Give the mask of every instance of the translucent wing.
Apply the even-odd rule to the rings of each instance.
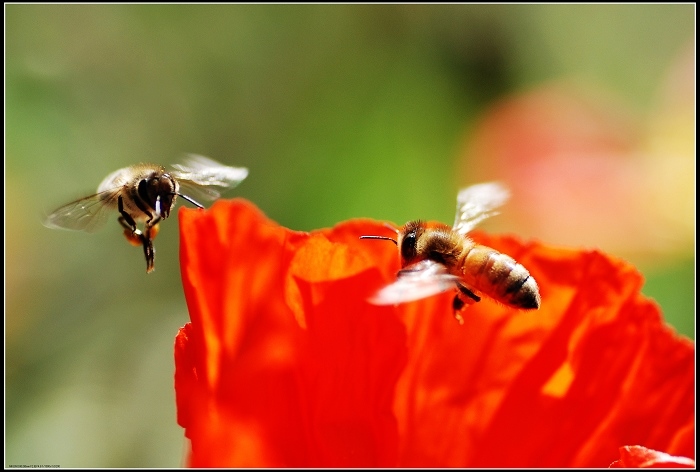
[[[213,200],[220,197],[220,193],[211,187],[233,188],[248,176],[248,169],[239,167],[234,167],[226,166],[206,157],[190,153],[182,164],[173,165],[172,175],[177,179],[182,189],[185,194],[194,198],[199,198],[207,200]]]
[[[455,231],[464,236],[483,220],[498,213],[494,209],[504,204],[510,196],[508,189],[500,183],[493,182],[474,185],[463,189],[459,193],[457,199],[457,207],[455,221],[453,228]]]
[[[424,260],[417,263],[410,265],[399,271],[395,282],[381,289],[367,301],[377,305],[392,305],[427,298],[455,287],[460,277],[449,274],[445,266],[432,260]]]
[[[117,208],[117,199],[119,194],[120,188],[108,190],[74,201],[59,208],[46,217],[43,222],[45,227],[57,229],[79,230],[89,232],[94,232],[104,225],[110,213]]]

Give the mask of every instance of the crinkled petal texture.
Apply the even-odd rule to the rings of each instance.
[[[685,457],[674,456],[640,446],[626,446],[620,448],[620,459],[612,463],[610,468],[695,468],[695,461]]]
[[[179,331],[175,342],[177,418],[190,442],[189,466],[207,467],[606,467],[621,457],[619,447],[637,444],[672,455],[694,459],[694,343],[677,335],[664,324],[657,306],[639,294],[643,279],[631,266],[595,251],[573,251],[478,233],[473,238],[522,262],[537,281],[543,298],[540,311],[515,311],[486,298],[466,310],[462,327],[452,318],[451,292],[399,306],[379,307],[366,302],[367,297],[393,279],[399,264],[396,246],[384,241],[359,240],[360,235],[386,235],[387,229],[380,221],[354,220],[312,233],[293,232],[272,222],[246,200],[219,200],[209,211],[180,209],[182,278],[191,321]]]

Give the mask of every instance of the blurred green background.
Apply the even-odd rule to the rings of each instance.
[[[369,217],[402,223],[418,217],[452,222],[456,190],[468,182],[456,171],[464,138],[494,101],[557,77],[571,77],[603,88],[640,115],[648,113],[662,79],[677,52],[695,38],[695,5],[200,5],[6,5],[5,268],[6,464],[56,464],[66,467],[180,467],[187,445],[175,418],[173,341],[178,328],[188,321],[178,267],[178,230],[175,216],[163,224],[157,242],[156,272],[147,276],[141,250],[126,244],[115,219],[96,235],[50,230],[40,225],[42,216],[61,204],[93,192],[102,178],[113,170],[142,161],[171,164],[187,151],[251,169],[249,178],[225,196],[250,198],[272,219],[297,231],[323,228],[353,217]],[[647,280],[644,292],[659,301],[670,324],[694,339],[694,253],[692,249],[662,264],[642,266]]]

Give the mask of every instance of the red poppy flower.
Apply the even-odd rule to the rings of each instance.
[[[386,228],[379,222],[357,219],[311,233],[294,232],[272,222],[248,201],[220,200],[209,211],[180,209],[182,278],[191,321],[179,331],[175,342],[177,418],[191,444],[188,465],[228,467],[606,467],[620,458],[619,447],[638,444],[665,453],[694,459],[694,344],[664,324],[657,305],[639,294],[642,278],[631,266],[598,252],[568,250],[476,232],[474,239],[514,257],[528,269],[541,287],[541,310],[523,313],[485,299],[467,309],[461,326],[453,319],[450,293],[396,306],[382,307],[366,303],[367,297],[393,279],[400,263],[395,245],[386,242],[359,240],[360,235],[386,234]]]

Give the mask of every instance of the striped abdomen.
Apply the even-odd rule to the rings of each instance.
[[[540,305],[540,296],[538,286],[534,279],[523,266],[510,257],[486,246],[476,244],[469,249],[460,257],[462,277],[467,285],[504,304],[512,307],[524,309],[537,309]]]

